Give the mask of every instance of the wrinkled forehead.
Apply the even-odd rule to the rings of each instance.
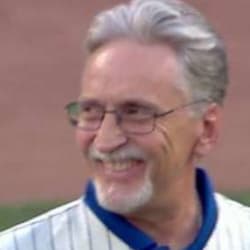
[[[170,96],[180,94],[183,90],[179,91],[184,81],[181,70],[180,64],[174,50],[170,47],[160,44],[142,44],[134,41],[126,40],[118,40],[102,47],[90,56],[86,62],[83,72],[81,87],[81,95],[103,96],[107,95],[109,98],[113,97],[121,98],[131,96],[134,98],[143,96],[146,98],[170,99]]]
[[[101,76],[102,78],[109,79],[117,78],[117,80],[139,78],[147,82],[153,81],[155,82],[160,79],[167,83],[177,84],[183,80],[180,64],[174,50],[169,46],[157,43],[158,44],[144,44],[129,40],[120,40],[109,43],[99,49],[87,58],[83,73],[83,84],[87,80]]]
[[[151,73],[160,74],[162,67],[170,73],[176,73],[176,76],[179,75],[179,62],[175,50],[169,45],[165,43],[153,43],[139,42],[134,40],[126,39],[119,39],[108,43],[101,47],[91,54],[89,56],[86,61],[86,66],[84,72],[89,69],[89,66],[94,66],[101,69],[105,67],[105,70],[107,70],[111,67],[116,70],[120,70],[122,68],[125,70],[129,65],[137,66],[133,68],[129,68],[132,74],[132,69],[134,69],[136,73],[140,73],[140,70],[144,71],[146,68]],[[129,72],[123,71],[127,74]],[[122,67],[127,66],[124,68]]]

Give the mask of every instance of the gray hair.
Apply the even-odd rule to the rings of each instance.
[[[135,0],[128,4],[122,4],[103,12],[96,16],[89,30],[86,41],[86,49],[89,55],[105,44],[113,40],[121,38],[130,38],[140,42],[146,42],[150,43],[161,42],[165,42],[172,46],[175,50],[180,63],[185,81],[183,88],[187,90],[192,99],[197,100],[203,99],[222,104],[226,92],[226,88],[228,81],[228,75],[226,51],[222,40],[207,21],[199,12],[180,0]]]

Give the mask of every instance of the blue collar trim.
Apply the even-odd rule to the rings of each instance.
[[[195,239],[185,250],[192,250],[203,249],[205,246],[212,233],[213,232],[217,222],[218,214],[218,210],[214,195],[214,190],[211,182],[208,176],[204,170],[199,168],[196,173],[196,187],[198,191],[202,207],[203,220],[202,225]]]
[[[89,207],[104,224],[110,230],[117,236],[129,245],[132,249],[139,250],[151,250],[170,249],[167,247],[160,247],[152,238],[142,231],[130,223],[122,216],[115,213],[110,212],[104,209],[98,204],[95,193],[95,189],[93,183],[89,182],[87,186],[86,193],[84,201]],[[216,202],[214,196],[214,191],[211,183],[206,173],[203,169],[197,169],[196,178],[196,186],[200,197],[202,208],[203,218],[203,222],[195,240],[189,246],[184,249],[187,250],[192,250],[203,249],[211,235],[213,231],[217,221],[217,207]]]

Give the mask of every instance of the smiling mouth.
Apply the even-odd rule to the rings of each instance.
[[[107,171],[122,172],[129,170],[132,168],[137,166],[137,167],[142,165],[144,162],[143,160],[139,159],[127,159],[129,160],[113,161],[106,161],[98,160],[96,161],[97,163],[100,167],[104,167]]]

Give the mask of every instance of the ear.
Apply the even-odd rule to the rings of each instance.
[[[218,139],[220,125],[221,119],[221,106],[215,103],[211,103],[208,107],[206,111],[203,115],[200,122],[200,126],[198,139],[197,143],[195,147],[195,153],[198,158],[200,158],[208,154],[215,145],[217,143]]]

